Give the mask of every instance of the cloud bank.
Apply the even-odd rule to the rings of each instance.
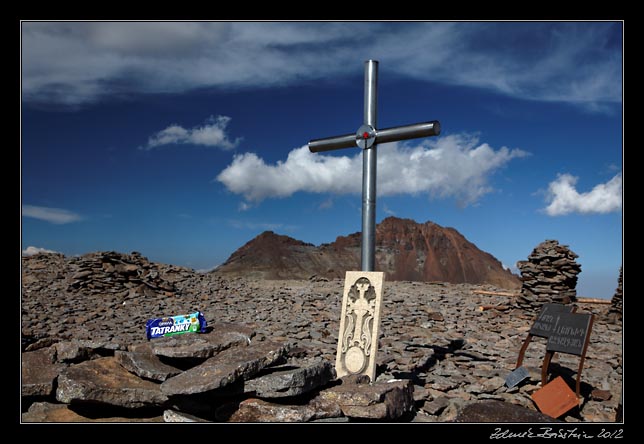
[[[22,92],[24,101],[76,105],[94,102],[105,97],[138,93],[178,93],[200,88],[247,88],[276,86],[359,74],[365,54],[380,61],[390,72],[424,81],[481,88],[524,99],[569,102],[591,109],[599,109],[607,103],[622,103],[622,24],[618,22],[455,22],[352,22],[242,22],[22,22]]]
[[[452,135],[414,145],[395,143],[379,145],[378,154],[377,191],[379,196],[402,194],[427,194],[432,197],[454,197],[463,205],[471,204],[493,189],[488,183],[489,176],[507,164],[510,160],[527,156],[528,152],[518,149],[509,149],[505,147],[495,150],[486,143],[480,143],[477,137],[462,135]],[[268,198],[283,198],[300,191],[316,193],[349,194],[362,192],[362,152],[358,151],[354,156],[334,156],[310,153],[306,145],[292,150],[285,161],[279,161],[272,166],[254,153],[246,153],[235,156],[231,164],[216,177],[230,192],[242,195],[248,202],[258,202]]]
[[[188,144],[205,146],[210,147],[217,147],[226,150],[232,149],[238,145],[241,140],[241,137],[231,141],[226,133],[226,129],[231,118],[227,116],[210,116],[202,126],[197,126],[190,129],[186,129],[176,124],[173,124],[153,135],[149,137],[147,144],[139,149],[150,150],[164,145],[175,144]]]
[[[32,256],[41,253],[57,253],[56,251],[50,250],[43,248],[31,246],[28,246],[26,249],[22,250],[22,256]]]
[[[559,216],[573,213],[588,214],[598,213],[602,214],[621,210],[622,206],[622,174],[620,172],[607,182],[596,185],[591,191],[580,193],[574,188],[579,178],[568,174],[559,174],[556,180],[552,181],[549,185],[547,193],[546,200],[549,204],[544,210],[547,215],[554,216]]]
[[[63,209],[29,205],[22,205],[22,216],[33,218],[56,224],[65,224],[79,221],[83,219],[81,215],[75,213],[68,210]]]

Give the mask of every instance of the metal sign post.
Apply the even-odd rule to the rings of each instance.
[[[376,198],[377,144],[438,135],[440,134],[440,125],[439,121],[433,121],[383,129],[377,129],[377,93],[378,61],[368,59],[365,63],[364,92],[364,121],[355,134],[349,134],[320,139],[311,140],[308,145],[311,152],[322,152],[357,146],[363,150],[362,208],[361,271],[374,271],[375,263],[375,220]]]

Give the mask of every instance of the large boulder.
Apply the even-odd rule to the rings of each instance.
[[[167,401],[167,396],[161,392],[159,384],[139,378],[122,367],[115,357],[105,357],[83,362],[66,368],[60,375],[58,379],[58,387],[56,393],[57,400],[64,403],[100,403],[130,408],[135,408],[161,405]]]
[[[373,384],[343,384],[329,388],[320,392],[320,397],[327,401],[333,401],[339,405],[344,415],[354,418],[384,420],[394,420],[411,411],[414,404],[413,395],[413,385],[411,380],[393,380],[384,382],[377,382]]]
[[[473,402],[463,407],[459,415],[455,418],[454,422],[481,423],[521,423],[558,422],[553,418],[544,414],[528,408],[514,404],[500,401],[491,400],[485,401]]]
[[[49,396],[53,394],[54,384],[60,372],[68,366],[60,363],[55,363],[55,349],[51,346],[33,351],[22,353],[21,366],[21,372],[22,396]]]

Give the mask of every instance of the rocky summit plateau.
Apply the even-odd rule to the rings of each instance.
[[[387,281],[434,281],[454,283],[489,284],[508,289],[518,289],[521,285],[520,279],[509,271],[492,255],[479,249],[454,228],[444,227],[429,221],[421,224],[409,219],[388,217],[376,226],[376,271],[383,271]],[[270,231],[266,231],[250,241],[232,254],[215,272],[225,276],[238,276],[268,279],[308,279],[313,275],[327,279],[344,278],[345,270],[360,270],[360,259],[361,233],[354,233],[347,236],[340,236],[332,243],[316,246]]]
[[[546,349],[543,338],[533,338],[523,361],[529,377],[510,389],[505,384],[506,377],[514,370],[519,351],[536,316],[516,303],[516,294],[492,284],[405,281],[385,281],[375,380],[355,375],[337,379],[334,367],[344,280],[327,278],[267,280],[214,273],[198,273],[188,268],[152,262],[139,253],[97,252],[75,257],[44,253],[22,258],[21,331],[21,423],[205,422],[220,423],[350,422],[527,423],[610,423],[621,417],[623,362],[623,319],[609,315],[610,305],[574,303],[578,311],[596,315],[584,363],[579,404],[556,419],[541,412],[531,397],[541,386],[541,366]],[[207,331],[146,340],[145,325],[147,319],[191,313],[201,310],[208,324]],[[580,357],[558,352],[551,365],[551,377],[561,376],[572,388]],[[409,238],[417,240],[410,251],[423,241],[419,231]]]

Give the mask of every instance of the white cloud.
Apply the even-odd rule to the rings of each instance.
[[[206,146],[211,147],[218,147],[226,150],[231,149],[237,146],[241,140],[241,137],[231,141],[226,133],[227,126],[231,119],[230,117],[220,115],[216,117],[212,116],[206,119],[204,125],[186,129],[176,124],[172,124],[163,130],[148,138],[148,144],[139,149],[149,150],[163,145],[174,144],[189,144]]]
[[[513,159],[529,155],[525,151],[503,147],[495,151],[487,143],[479,144],[477,137],[463,135],[453,135],[423,142],[417,146],[395,143],[379,145],[377,187],[379,196],[426,193],[433,197],[455,197],[464,205],[471,204],[493,189],[488,183],[488,177]],[[287,197],[298,191],[340,194],[361,193],[362,153],[358,151],[354,156],[333,156],[310,152],[306,145],[292,150],[285,161],[279,161],[274,165],[270,165],[253,153],[246,153],[234,156],[232,163],[215,178],[222,183],[233,193],[243,195],[247,201],[257,202],[270,197]]]
[[[275,231],[279,230],[286,231],[293,231],[299,229],[298,226],[280,223],[259,222],[253,222],[241,220],[232,219],[228,221],[229,225],[237,229],[257,230],[270,231]]]
[[[516,265],[511,266],[505,265],[507,264],[502,263],[502,267],[512,273],[520,276],[522,274]]]
[[[218,268],[221,264],[218,264],[209,268],[203,269],[195,269],[195,272],[201,274],[205,274],[213,271]]]
[[[41,253],[57,253],[56,251],[50,250],[43,248],[31,246],[28,246],[27,248],[22,251],[22,256],[32,256]]]
[[[590,192],[580,193],[574,188],[579,178],[568,174],[559,174],[556,180],[552,181],[549,185],[547,193],[546,200],[549,204],[544,210],[549,216],[558,216],[573,213],[589,214],[594,213],[607,213],[621,210],[622,206],[622,174],[620,172],[607,182],[596,185]]]
[[[389,72],[427,81],[484,88],[516,97],[538,100],[568,101],[595,110],[602,109],[605,103],[621,103],[622,87],[621,23],[615,22],[555,22],[547,23],[513,22],[392,22],[386,23],[364,22],[278,22],[23,22],[22,27],[22,92],[24,101],[51,102],[71,105],[93,102],[107,96],[152,92],[175,93],[200,88],[236,88],[272,86],[358,74],[365,54],[382,62]]]
[[[385,204],[383,206],[383,211],[387,214],[391,216],[395,216],[397,214],[392,210]]]
[[[29,217],[49,222],[55,224],[65,224],[75,222],[82,220],[82,216],[68,210],[63,209],[29,205],[22,205],[22,217]]]

